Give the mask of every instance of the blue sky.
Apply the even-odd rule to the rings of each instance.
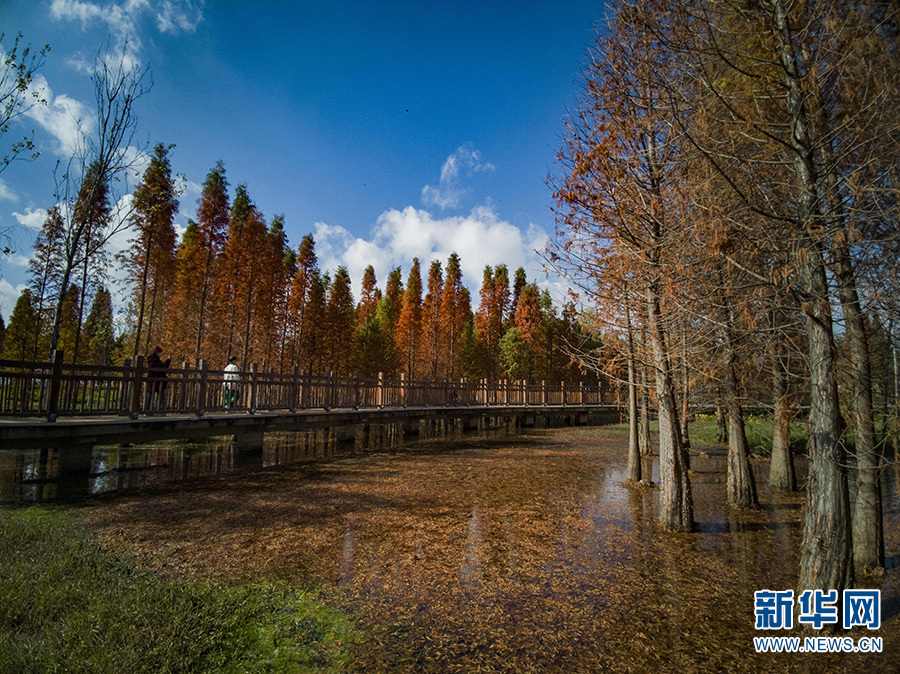
[[[139,142],[149,150],[157,141],[175,145],[171,158],[174,171],[185,177],[178,227],[195,215],[199,186],[218,159],[224,162],[232,191],[241,182],[268,220],[283,213],[290,244],[296,247],[304,233],[313,232],[322,268],[346,265],[357,288],[365,265],[374,264],[381,285],[389,268],[401,264],[405,274],[415,254],[424,262],[459,252],[468,285],[477,290],[484,264],[524,265],[533,279],[545,280],[535,250],[553,230],[552,195],[545,181],[560,145],[566,111],[575,107],[586,52],[603,17],[603,3],[563,0],[540,2],[363,2],[224,2],[189,0],[127,0],[80,2],[73,0],[0,0],[0,27],[7,48],[18,31],[31,46],[52,46],[35,84],[42,87],[49,104],[16,121],[3,141],[4,147],[33,127],[41,157],[32,162],[16,162],[0,175],[0,231],[10,236],[16,254],[0,258],[0,311],[6,319],[27,278],[25,268],[37,230],[52,202],[54,165],[66,155],[79,116],[92,114],[92,91],[85,67],[105,45],[151,70],[154,86],[137,104]],[[112,247],[126,244],[121,236]]]

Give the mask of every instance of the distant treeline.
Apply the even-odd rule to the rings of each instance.
[[[445,264],[432,260],[424,287],[420,260],[414,259],[404,284],[400,266],[390,271],[382,290],[371,265],[364,271],[360,301],[354,301],[348,271],[340,266],[332,275],[318,268],[313,235],[305,235],[295,250],[288,243],[281,214],[267,222],[242,184],[230,199],[224,166],[219,162],[206,177],[196,211],[179,243],[173,222],[180,205],[169,161],[169,147],[159,144],[133,196],[130,226],[134,236],[127,250],[111,260],[103,245],[91,245],[110,225],[112,217],[106,184],[92,184],[79,204],[89,214],[82,261],[65,293],[58,342],[67,362],[117,364],[160,345],[176,364],[206,359],[212,368],[224,366],[230,356],[237,356],[240,365],[287,371],[294,365],[311,372],[406,375],[412,378],[489,378],[569,379],[578,377],[564,345],[584,342],[572,307],[559,313],[548,296],[518,268],[511,280],[506,266],[485,267],[477,310],[463,282],[459,255],[451,254]],[[60,295],[63,265],[63,216],[53,207],[41,229],[30,265],[31,282],[20,296],[5,331],[0,317],[3,359],[42,360],[48,357],[56,298]],[[116,332],[106,273],[113,262],[125,270],[129,301],[124,313],[126,329]]]

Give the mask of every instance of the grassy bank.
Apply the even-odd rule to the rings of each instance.
[[[745,431],[751,451],[756,454],[770,455],[773,436],[773,420],[772,416],[756,415],[744,415]],[[717,428],[715,415],[699,414],[693,421],[689,422],[689,435],[693,447],[712,446],[727,447],[727,443],[720,443],[716,440]],[[806,442],[804,422],[794,420],[791,424],[791,445],[793,453],[806,454]],[[604,434],[611,438],[628,440],[628,424],[623,424],[604,426]],[[653,442],[657,440],[658,422],[652,421],[650,425]]]
[[[758,454],[770,454],[774,432],[774,421],[772,416],[764,415],[748,415],[744,414],[745,432],[751,452]],[[701,415],[689,424],[689,432],[692,444],[697,445],[719,445],[716,441],[717,427],[715,415]],[[790,430],[792,452],[806,454],[806,448],[805,423],[796,420],[791,423]]]
[[[133,563],[114,557],[62,510],[39,507],[0,512],[0,672],[269,672],[340,671],[348,658],[347,647],[358,638],[353,627],[344,615],[323,605],[313,594],[272,583],[228,585],[204,581],[177,582],[137,571]]]

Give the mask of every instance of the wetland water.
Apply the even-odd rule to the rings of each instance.
[[[724,456],[716,449],[692,457],[697,533],[675,535],[659,531],[655,522],[656,489],[624,487],[626,442],[618,430],[600,427],[530,431],[520,436],[423,443],[392,453],[376,453],[205,478],[87,501],[81,512],[112,549],[137,553],[146,569],[174,576],[197,575],[246,580],[263,577],[316,586],[330,602],[353,613],[367,636],[353,648],[353,665],[359,671],[897,671],[900,654],[898,558],[900,554],[900,506],[893,469],[884,481],[886,542],[889,568],[884,578],[862,580],[859,586],[881,588],[883,653],[867,655],[755,654],[752,637],[773,635],[754,631],[753,591],[792,589],[796,582],[802,496],[772,493],[765,484],[766,462],[754,462],[763,509],[742,513],[724,507]]]

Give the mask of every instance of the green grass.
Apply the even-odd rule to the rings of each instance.
[[[774,421],[772,416],[758,415],[744,415],[745,433],[752,453],[761,454],[771,454]],[[713,446],[728,446],[717,443],[716,438],[717,431],[715,415],[709,415],[699,414],[695,420],[689,423],[689,432],[692,446],[708,445]],[[792,452],[801,454],[806,452],[806,441],[804,423],[800,421],[792,421],[790,430]]]
[[[357,631],[343,614],[322,604],[314,594],[272,582],[235,586],[205,581],[177,582],[137,571],[133,563],[114,557],[62,510],[36,507],[12,511],[0,511],[0,672],[275,672],[340,671],[347,665],[349,645],[358,640]]]

